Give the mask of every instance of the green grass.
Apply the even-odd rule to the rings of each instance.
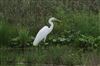
[[[53,30],[56,32],[60,32],[58,31],[65,32],[62,30],[70,30],[68,31],[72,30],[79,31],[83,34],[88,35],[96,36],[100,35],[100,20],[99,19],[100,15],[96,14],[98,15],[96,15],[90,12],[86,11],[82,10],[84,11],[68,11],[66,14],[66,11],[64,9],[60,8],[57,10],[56,16],[58,16],[61,21],[62,21],[62,23],[55,25],[55,29]]]
[[[58,7],[56,11],[57,11],[54,15],[63,22],[58,24],[54,22],[54,29],[50,35],[48,35],[47,42],[47,43],[52,44],[52,43],[57,44],[61,44],[72,43],[76,44],[76,47],[78,43],[76,43],[81,41],[77,40],[80,38],[80,35],[85,35],[87,38],[85,39],[83,38],[84,40],[88,40],[86,39],[89,38],[89,35],[90,37],[91,35],[90,40],[92,36],[93,38],[93,42],[94,41],[93,43],[98,45],[99,44],[98,42],[100,39],[99,39],[96,44],[95,41],[96,43],[95,39],[97,37],[99,37],[100,33],[100,18],[99,20],[100,15],[98,14],[93,14],[93,13],[82,10],[83,11],[66,11],[69,13],[65,13],[67,12],[63,9],[64,8]],[[39,29],[34,26],[17,25],[16,26],[10,25],[6,22],[3,24],[1,23],[3,23],[1,19],[0,22],[0,43],[3,45],[9,46],[8,45],[11,47],[16,47],[31,46],[34,39],[31,39],[31,37],[35,37],[37,32],[38,30],[39,32],[40,26],[39,27]],[[42,22],[41,23],[37,22],[38,25],[40,25]],[[56,40],[54,43],[53,40]],[[63,41],[61,40],[66,39]],[[85,41],[82,42],[85,43]],[[89,42],[90,41],[86,42],[89,43]],[[43,21],[45,18],[44,16],[44,18]],[[50,36],[50,40],[49,38]]]
[[[0,22],[0,44],[4,44],[9,43],[10,38],[9,34],[10,36],[10,31],[8,25],[4,24],[6,23]]]
[[[34,36],[35,38],[37,32],[41,26],[44,22],[37,22],[37,26],[38,25],[36,28],[35,24],[31,26],[26,27],[26,26],[23,27],[15,26],[8,24],[8,23],[1,20],[0,21],[0,58],[1,63],[0,61],[1,66],[11,65],[20,66],[32,66],[34,64],[37,66],[41,66],[41,64],[47,64],[64,65],[72,66],[77,65],[81,65],[85,64],[86,65],[90,65],[90,66],[96,63],[99,63],[100,55],[100,18],[100,13],[98,14],[94,14],[90,12],[84,11],[65,11],[62,7],[58,7],[55,14],[54,15],[63,22],[58,24],[57,23],[53,23],[55,24],[54,29],[50,35],[49,34],[45,44],[48,44],[45,46],[40,45],[39,47],[31,47],[32,45],[33,39],[30,38]],[[88,51],[88,49],[91,50],[92,48],[92,51]],[[83,52],[83,49],[85,49],[85,52]],[[44,17],[42,17],[45,19],[48,19]],[[40,20],[43,21],[47,21],[45,20]],[[8,49],[5,48],[9,47],[8,48]],[[69,13],[66,13],[67,12]],[[10,48],[11,47],[13,48]],[[2,48],[4,49],[1,49]],[[20,64],[21,63],[23,64]]]
[[[48,64],[64,65],[73,66],[78,65],[89,64],[91,65],[93,63],[99,63],[100,59],[99,61],[100,57],[100,53],[96,51],[88,52],[83,53],[82,50],[78,50],[74,48],[66,46],[66,45],[62,46],[56,46],[42,47],[44,46],[40,47],[31,47],[22,49],[20,48],[4,48],[0,49],[1,54],[0,52],[0,54],[1,66],[4,64],[4,65],[8,64],[8,65],[23,66],[29,66],[29,65],[31,66],[35,64],[35,65]]]

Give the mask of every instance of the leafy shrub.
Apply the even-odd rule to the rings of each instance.
[[[63,31],[65,32],[61,34],[60,33],[58,37],[58,35],[53,35],[49,37],[48,38],[45,44],[50,45],[62,45],[60,46],[65,45],[71,46],[78,49],[82,49],[86,51],[86,50],[90,50],[97,49],[100,45],[99,46],[100,40],[99,36],[94,36],[82,34],[80,31]]]
[[[97,38],[96,36],[96,41],[95,42],[97,45],[97,49],[100,50],[100,36],[98,36]]]
[[[14,44],[16,47],[20,47],[29,46],[31,43],[31,39],[29,35],[29,30],[25,28],[18,28],[17,32],[18,34],[18,35],[15,39],[14,37],[11,41],[13,46]]]
[[[91,36],[87,36],[83,35],[79,38],[80,43],[80,47],[86,49],[93,48],[95,43],[95,38]]]

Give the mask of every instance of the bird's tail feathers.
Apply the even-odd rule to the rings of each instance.
[[[38,44],[39,42],[35,40],[34,39],[33,46],[38,46]]]

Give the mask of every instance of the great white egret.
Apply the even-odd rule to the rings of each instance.
[[[53,21],[60,21],[54,17],[51,17],[48,21],[50,25],[50,27],[46,26],[45,26],[40,30],[39,31],[36,36],[34,41],[33,42],[33,46],[38,46],[39,42],[41,42],[43,39],[44,41],[45,42],[47,35],[52,31],[54,26]]]

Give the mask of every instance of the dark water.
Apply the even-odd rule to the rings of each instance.
[[[38,53],[39,52],[35,50],[37,49],[31,48],[23,48],[25,49],[19,48],[3,48],[1,49],[0,50],[0,66],[76,66],[78,65],[68,64],[70,65],[65,64],[67,65],[59,63],[56,64],[54,63],[53,62],[49,64],[50,63],[43,63],[45,62],[39,63],[38,63],[33,60],[34,58],[34,54]],[[87,66],[100,66],[100,54],[96,52],[91,52],[93,53],[88,52],[90,53],[83,54],[81,58],[80,57],[81,60],[79,61],[82,61],[82,65],[80,64],[79,66],[81,65],[82,66],[84,65]]]

